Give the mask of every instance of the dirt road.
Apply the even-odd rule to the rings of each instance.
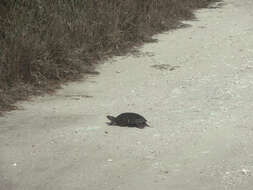
[[[159,43],[150,43],[140,48],[140,54],[114,58],[99,67],[100,75],[91,77],[81,82],[71,83],[67,85],[55,95],[35,98],[30,102],[24,102],[20,104],[25,110],[14,111],[0,119],[0,190],[137,190],[201,190],[252,190],[253,182],[253,22],[253,0],[226,0],[224,6],[218,9],[203,9],[197,12],[197,21],[186,22],[192,26],[155,36]],[[149,120],[153,128],[138,129],[106,126],[106,114],[114,115],[126,111],[139,112]]]

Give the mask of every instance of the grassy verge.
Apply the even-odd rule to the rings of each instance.
[[[54,1],[48,0],[0,0],[0,7],[0,111],[10,110],[15,108],[14,103],[19,100],[25,100],[31,95],[54,91],[63,82],[80,78],[82,74],[93,70],[97,61],[107,56],[113,55],[129,48],[138,43],[148,41],[153,34],[173,28],[178,24],[180,20],[193,18],[193,9],[205,7],[216,0],[108,0],[58,0]]]

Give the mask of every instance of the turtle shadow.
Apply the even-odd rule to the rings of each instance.
[[[143,129],[147,126],[143,126],[131,125],[124,126],[118,125],[116,125],[110,122],[106,122],[107,125],[111,126],[115,126],[125,128],[134,128]]]

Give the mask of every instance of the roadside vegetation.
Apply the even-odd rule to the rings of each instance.
[[[153,34],[174,28],[176,28],[181,20],[190,19],[194,18],[193,13],[193,9],[202,8],[217,0],[54,0],[0,0],[0,112],[13,109],[15,108],[14,103],[19,100],[24,100],[31,96],[51,92],[60,87],[60,84],[67,81],[79,79],[83,74],[93,72],[97,62],[106,57],[124,52],[135,45],[145,42],[149,42]]]

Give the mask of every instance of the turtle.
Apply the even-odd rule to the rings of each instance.
[[[147,126],[150,127],[147,123],[147,120],[142,116],[136,113],[128,112],[124,113],[122,113],[116,117],[109,115],[107,115],[107,118],[112,122],[107,124],[111,125],[115,125],[119,126],[132,127],[143,128]]]

